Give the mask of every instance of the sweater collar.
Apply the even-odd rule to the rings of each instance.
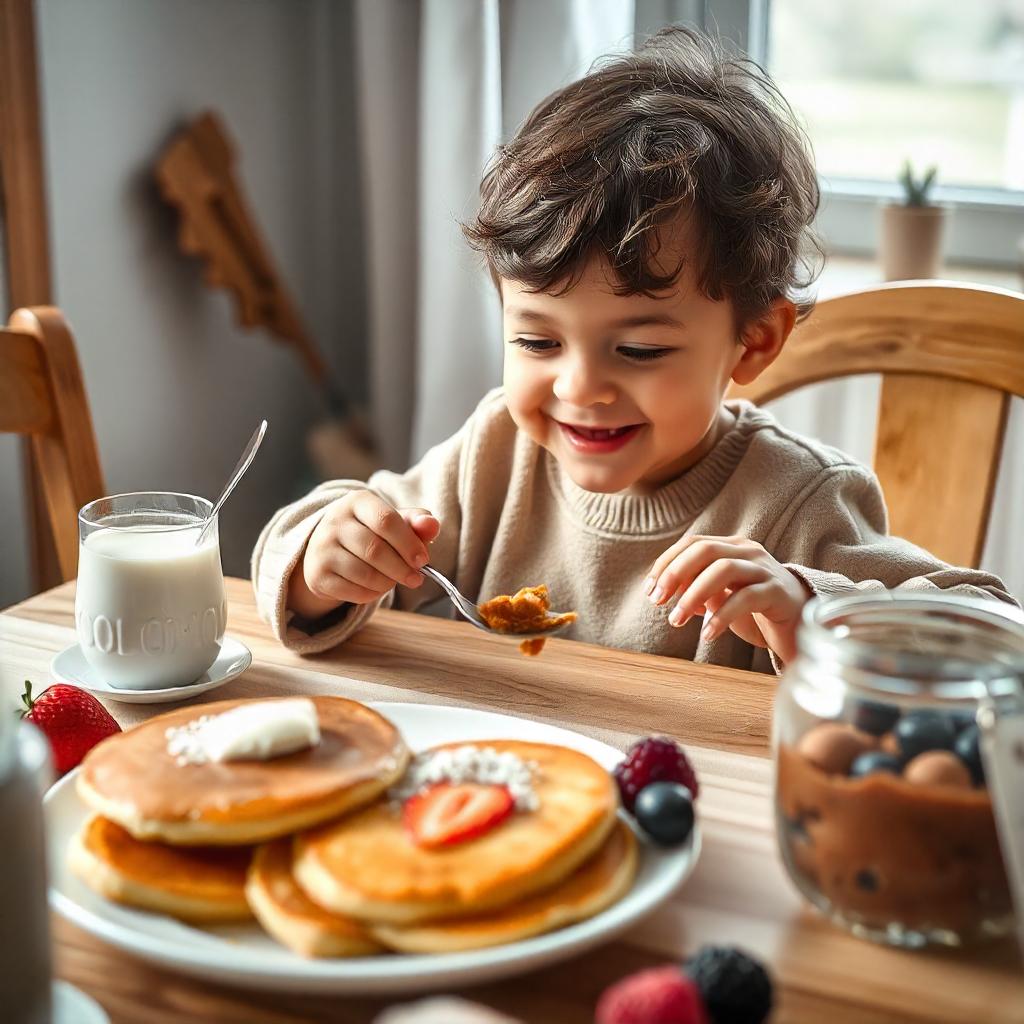
[[[747,450],[751,435],[773,421],[770,416],[745,400],[733,400],[726,403],[736,418],[732,426],[703,458],[679,477],[647,495],[590,492],[576,485],[549,452],[544,452],[549,479],[555,493],[580,524],[606,534],[655,537],[660,534],[679,534],[705,509],[722,489]]]

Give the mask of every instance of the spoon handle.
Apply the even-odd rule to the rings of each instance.
[[[237,484],[252,462],[260,446],[267,428],[267,422],[264,418],[251,437],[227,484],[215,504],[210,514],[207,518],[195,542],[195,546],[199,546],[221,508],[234,489]]]

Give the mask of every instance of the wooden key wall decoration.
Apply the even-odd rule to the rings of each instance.
[[[227,288],[237,298],[239,322],[245,327],[264,326],[280,341],[295,348],[313,379],[322,388],[330,392],[324,360],[308,333],[290,295],[274,265],[235,175],[236,152],[220,117],[215,112],[206,112],[180,132],[168,145],[156,164],[156,177],[162,196],[180,211],[179,245],[186,254],[205,260],[204,279],[209,286]]]

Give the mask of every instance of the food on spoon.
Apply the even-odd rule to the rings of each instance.
[[[68,684],[53,684],[33,700],[31,683],[27,681],[22,699],[25,709],[21,716],[37,726],[45,735],[51,747],[55,770],[59,776],[77,766],[89,751],[108,736],[121,732],[120,726],[97,699],[82,689]]]
[[[515,595],[500,595],[480,604],[477,611],[491,629],[503,633],[518,634],[550,631],[564,624],[576,621],[578,615],[574,612],[552,615],[549,611],[550,607],[547,586],[542,584],[538,586],[521,588]],[[523,641],[520,645],[520,650],[523,654],[533,656],[539,654],[543,647],[544,638],[540,637]]]

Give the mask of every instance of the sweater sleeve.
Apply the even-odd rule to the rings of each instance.
[[[431,564],[447,576],[452,572],[457,555],[461,520],[461,483],[465,459],[474,425],[471,418],[457,434],[428,451],[419,463],[403,474],[382,470],[372,475],[369,481],[343,480],[322,484],[304,498],[277,511],[261,532],[252,556],[251,570],[258,612],[284,646],[299,653],[317,653],[338,645],[360,629],[380,605],[411,609],[436,595],[436,588],[428,582],[415,589],[398,586],[379,601],[364,605],[345,604],[317,620],[302,620],[286,607],[289,579],[302,559],[309,538],[329,505],[352,491],[368,489],[396,508],[425,508],[441,522],[439,537],[431,545]]]
[[[820,596],[889,590],[930,591],[938,590],[991,599],[1018,606],[998,577],[983,571],[949,565],[918,546],[887,534],[887,516],[881,489],[873,473],[857,464],[830,465],[804,500],[798,504],[785,527],[773,554]]]

